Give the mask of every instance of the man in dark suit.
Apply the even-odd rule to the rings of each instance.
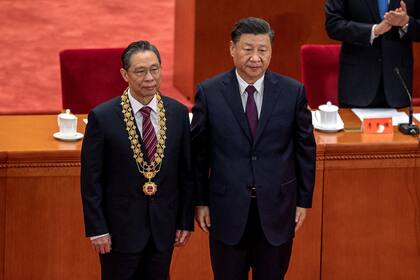
[[[306,216],[306,208],[311,207],[315,172],[315,144],[310,112],[308,110],[303,86],[299,82],[266,70],[270,63],[274,33],[266,21],[256,18],[245,18],[237,22],[232,29],[230,51],[235,67],[231,71],[220,74],[200,84],[197,90],[192,123],[193,164],[196,169],[197,187],[197,196],[196,219],[202,229],[210,232],[210,247],[213,272],[216,280],[238,280],[247,279],[248,271],[252,266],[253,280],[282,280],[288,268],[294,234],[302,224]]]
[[[193,194],[194,182],[192,175],[190,127],[187,107],[172,99],[159,94],[160,79],[161,63],[159,52],[155,46],[146,41],[138,41],[129,45],[123,52],[121,75],[129,85],[122,95],[112,99],[96,107],[89,113],[87,126],[82,148],[81,169],[81,187],[86,233],[95,249],[100,255],[102,279],[128,280],[135,279],[166,280],[168,276],[173,246],[184,245],[187,241],[193,228],[194,216]]]
[[[413,62],[412,41],[420,41],[420,1],[416,0],[358,0],[327,0],[325,5],[326,19],[326,30],[331,39],[342,41],[340,60],[338,93],[340,106],[345,107],[403,107],[409,105],[409,99],[403,87],[393,71],[398,68],[412,91]]]

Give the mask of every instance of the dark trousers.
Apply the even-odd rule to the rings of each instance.
[[[251,266],[253,280],[282,280],[287,271],[289,264],[292,248],[292,241],[278,246],[271,245],[267,240],[262,230],[258,212],[256,199],[252,199],[250,209],[249,215],[245,231],[243,236],[238,244],[233,246],[224,243],[215,239],[210,236],[210,244],[211,262],[215,280],[244,280],[248,279],[248,272]]]
[[[152,239],[150,239],[146,247],[139,253],[121,253],[112,251],[107,254],[100,255],[101,273],[101,280],[167,280],[169,276],[169,271],[173,248],[163,252],[157,250]]]

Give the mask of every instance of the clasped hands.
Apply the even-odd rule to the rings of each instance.
[[[402,27],[406,25],[409,21],[409,17],[407,13],[407,9],[406,5],[404,1],[400,1],[400,8],[390,11],[385,13],[384,18],[382,22],[376,25],[374,32],[375,36],[379,36],[389,31],[393,26],[398,27]]]

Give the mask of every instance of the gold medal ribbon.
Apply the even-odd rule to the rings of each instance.
[[[156,93],[157,105],[157,110],[159,121],[159,131],[157,139],[157,144],[155,156],[153,161],[147,162],[144,158],[139,139],[139,136],[136,129],[136,124],[132,109],[128,95],[128,87],[121,96],[121,101],[122,111],[126,128],[133,153],[133,157],[135,160],[139,171],[148,181],[141,187],[145,195],[150,196],[154,195],[157,191],[157,185],[152,180],[160,170],[164,156],[166,138],[166,117],[162,99],[160,95]]]

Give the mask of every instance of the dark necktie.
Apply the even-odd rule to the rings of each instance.
[[[254,140],[258,122],[258,115],[257,108],[254,97],[254,93],[257,91],[253,85],[249,85],[245,90],[246,91],[248,95],[246,105],[246,113],[249,126],[249,127],[251,131],[252,137]]]
[[[143,118],[142,123],[142,137],[145,147],[149,161],[151,163],[154,159],[155,151],[156,153],[157,139],[156,134],[150,118],[151,108],[147,106],[145,106],[140,109]]]
[[[378,5],[379,15],[382,20],[384,19],[384,15],[388,10],[388,1],[390,0],[378,0]]]

